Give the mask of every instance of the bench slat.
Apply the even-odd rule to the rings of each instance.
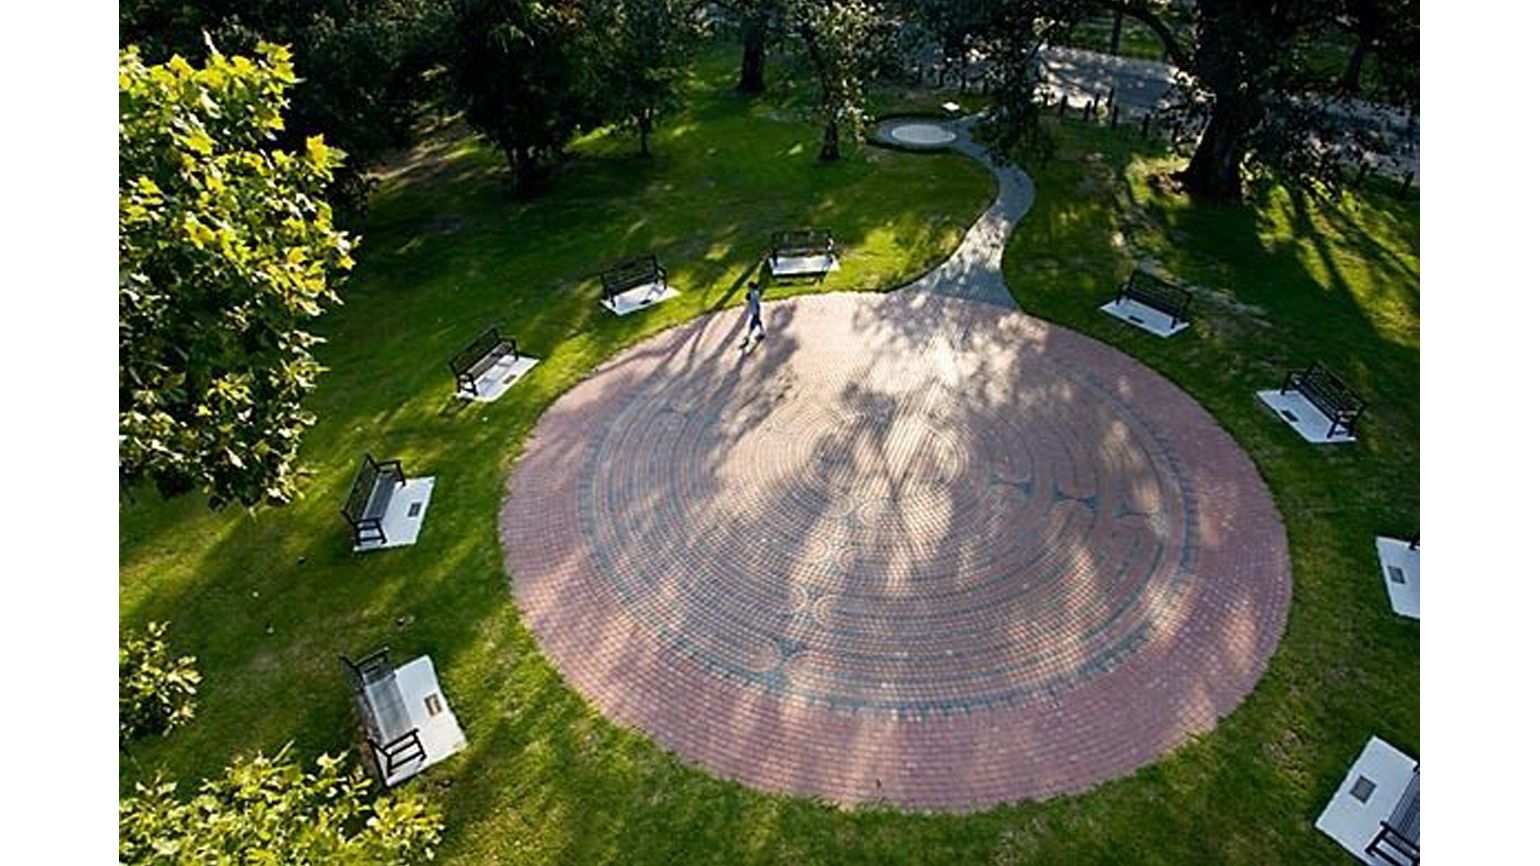
[[[648,255],[620,263],[602,272],[601,279],[606,299],[635,287],[655,282],[666,283],[667,273],[658,261],[655,255]]]
[[[356,663],[343,656],[342,661],[352,687],[355,702],[375,764],[383,781],[390,784],[397,771],[414,761],[426,761],[427,754],[418,729],[414,726],[397,682],[395,669],[389,663],[388,648],[380,648]]]
[[[1404,839],[1413,843],[1418,843],[1420,839],[1420,768],[1415,770],[1407,786],[1387,822]]]
[[[1134,270],[1119,295],[1142,303],[1171,317],[1174,325],[1185,320],[1192,296],[1190,292],[1142,270]]]
[[[512,338],[501,336],[496,328],[490,328],[449,360],[449,367],[456,380],[458,390],[477,393],[476,380],[504,357],[511,354],[517,359],[518,355],[517,341]]]
[[[394,670],[389,675],[367,684],[364,689],[365,704],[373,721],[376,739],[382,744],[391,743],[414,730],[402,696],[396,684]]]
[[[371,495],[363,515],[367,519],[377,520],[383,518],[388,508],[394,489],[397,485],[393,479],[381,473],[376,479],[374,490]]]
[[[1338,376],[1317,361],[1312,363],[1304,370],[1290,372],[1286,377],[1281,391],[1285,393],[1291,390],[1297,391],[1333,422],[1326,435],[1331,435],[1339,426],[1350,434],[1368,404]]]
[[[809,228],[783,231],[772,234],[772,257],[833,254],[835,246],[831,230],[826,229]]]
[[[366,453],[349,490],[348,497],[340,511],[354,532],[355,541],[360,543],[371,540],[384,540],[384,533],[380,523],[394,488],[406,480],[399,460],[375,461],[370,454]]]

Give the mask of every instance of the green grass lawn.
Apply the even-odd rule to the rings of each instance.
[[[1124,17],[1117,52],[1110,52],[1113,16],[1109,14],[1088,15],[1076,22],[1064,40],[1064,45],[1104,53],[1114,53],[1119,56],[1147,60],[1164,60],[1166,56],[1165,46],[1156,34],[1142,23],[1131,18]],[[1191,46],[1193,25],[1190,16],[1178,9],[1166,12],[1167,17],[1185,48]]]
[[[750,103],[731,94],[734,56],[721,50],[698,68],[685,109],[658,132],[656,158],[640,160],[626,137],[588,136],[539,200],[510,200],[500,158],[449,124],[391,168],[376,195],[358,271],[343,290],[348,304],[320,321],[327,374],[310,404],[320,419],[302,450],[310,475],[303,499],[285,508],[210,514],[195,497],[163,503],[146,494],[121,514],[120,613],[125,624],[167,618],[176,649],[196,654],[205,677],[197,719],[165,740],[136,743],[121,766],[124,785],[162,768],[184,781],[214,773],[234,755],[294,744],[301,756],[351,745],[351,706],[335,657],[388,643],[401,658],[430,652],[471,745],[415,782],[442,804],[448,821],[442,863],[1344,863],[1344,855],[1310,825],[1370,732],[1416,751],[1418,628],[1391,616],[1375,570],[1372,533],[1415,528],[1417,495],[1417,209],[1377,196],[1327,208],[1273,189],[1256,208],[1198,209],[1148,182],[1167,162],[1110,133],[1069,129],[1059,157],[1038,169],[1039,199],[1006,255],[1013,288],[1029,311],[1080,329],[1140,357],[1193,392],[1257,459],[1289,524],[1296,591],[1286,638],[1258,690],[1229,720],[1166,760],[1082,796],[1003,807],[976,816],[911,816],[765,795],[707,776],[594,714],[543,659],[510,599],[495,523],[507,474],[539,412],[600,360],[655,331],[735,302],[773,230],[805,223],[831,226],[847,248],[843,269],[817,290],[893,287],[945,256],[994,193],[987,172],[963,158],[864,149],[836,166],[815,163],[818,134],[784,93]],[[360,557],[350,554],[337,506],[364,449],[440,481],[418,546]],[[1308,448],[1252,404],[1249,394],[1314,356],[1339,367],[1372,402],[1363,443],[1332,451]],[[1193,331],[1163,345],[1094,311],[1132,262],[1129,245],[1139,245],[1182,277],[1214,288]],[[496,405],[463,407],[453,400],[445,359],[489,323],[511,333],[544,362]],[[608,260],[656,249],[684,294],[651,311],[616,320],[599,307],[595,272]]]

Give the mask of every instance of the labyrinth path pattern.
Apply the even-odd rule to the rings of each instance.
[[[849,802],[887,801],[909,809],[966,811],[1010,800],[1076,791],[1131,771],[1214,724],[1253,688],[1282,631],[1289,598],[1288,554],[1279,517],[1251,461],[1199,406],[1168,381],[1103,344],[981,299],[907,291],[805,297],[766,305],[770,338],[746,354],[737,350],[742,316],[728,311],[667,331],[610,360],[547,410],[510,479],[500,528],[516,601],[549,660],[600,710],[709,770],[755,786]]]

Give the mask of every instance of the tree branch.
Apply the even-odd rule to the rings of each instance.
[[[1191,61],[1186,51],[1180,44],[1171,28],[1151,9],[1144,5],[1122,0],[1093,0],[1100,6],[1112,12],[1118,13],[1138,21],[1150,29],[1163,44],[1172,64],[1183,70],[1189,70]]]

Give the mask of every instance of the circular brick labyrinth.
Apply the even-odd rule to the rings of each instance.
[[[1250,460],[1195,402],[1158,375],[1098,342],[988,303],[897,293],[807,297],[766,306],[771,337],[746,354],[737,350],[741,313],[725,312],[670,330],[612,359],[556,403],[541,420],[511,478],[500,526],[516,599],[547,656],[600,710],[717,773],[760,787],[847,802],[886,800],[906,808],[960,810],[1078,790],[1127,773],[1215,723],[1251,690],[1281,634],[1290,594],[1284,529]]]

